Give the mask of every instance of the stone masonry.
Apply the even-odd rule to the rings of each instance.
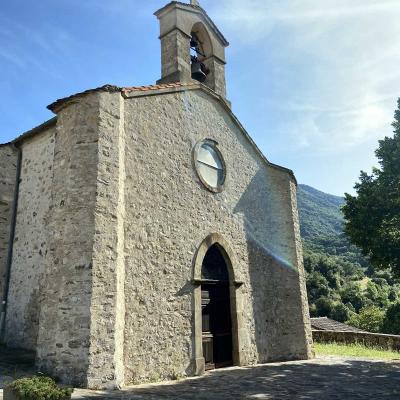
[[[27,139],[21,146],[21,167],[17,213],[13,250],[13,254],[7,312],[7,331],[12,333],[7,336],[6,344],[12,347],[21,347],[32,350],[36,349],[37,336],[39,320],[39,286],[43,278],[44,262],[47,251],[47,236],[46,219],[49,209],[52,186],[52,169],[54,142],[54,127],[44,131],[33,138]]]
[[[300,254],[296,252],[299,242],[298,221],[293,219],[292,202],[297,202],[291,194],[293,180],[287,172],[265,164],[241,130],[219,102],[201,91],[184,91],[163,96],[135,97],[126,99],[125,112],[126,155],[126,221],[136,221],[125,226],[126,274],[125,296],[131,300],[126,305],[125,357],[127,361],[126,381],[133,382],[154,379],[164,379],[175,375],[193,374],[193,366],[189,361],[193,353],[191,317],[192,313],[190,280],[192,263],[197,247],[210,232],[220,232],[230,243],[236,256],[236,273],[245,284],[239,289],[243,301],[245,333],[241,339],[245,354],[244,365],[271,360],[308,357],[310,333],[304,329],[308,311],[305,302],[304,278],[299,282],[299,269],[303,277]],[[192,167],[191,154],[194,145],[205,137],[217,140],[229,171],[224,191],[217,195],[208,192],[201,186]],[[162,314],[153,310],[162,308]],[[177,347],[186,352],[176,352]]]
[[[41,298],[40,322],[37,349],[37,358],[39,369],[54,374],[71,383],[90,386],[87,381],[91,331],[96,328],[91,323],[92,294],[96,287],[93,255],[94,249],[96,198],[98,180],[97,176],[99,135],[98,130],[99,108],[98,95],[92,93],[79,102],[73,103],[59,112],[57,118],[52,190],[52,195],[48,226],[49,240]],[[97,322],[105,324],[107,319]],[[107,297],[108,293],[104,293],[104,301]],[[104,346],[104,352],[109,350]]]
[[[230,44],[201,7],[197,4],[190,5],[174,1],[162,8],[155,13],[160,22],[160,28],[162,77],[157,83],[184,82],[191,82],[191,75],[190,54],[188,50],[188,44],[193,32],[198,37],[201,42],[201,48],[202,54],[198,56],[200,61],[204,63],[208,68],[210,72],[204,84],[222,97],[226,98],[225,65],[225,48]]]
[[[1,304],[3,300],[6,287],[7,269],[7,265],[9,250],[9,245],[11,225],[11,221],[13,214],[15,190],[16,183],[18,151],[11,145],[0,145],[0,228],[0,313],[2,309]],[[5,314],[1,314],[0,318],[4,318]]]

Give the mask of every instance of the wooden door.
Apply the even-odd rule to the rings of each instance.
[[[218,368],[233,365],[232,354],[232,330],[229,285],[227,282],[215,282],[212,284],[202,284],[202,313],[203,355],[205,359],[206,369]]]

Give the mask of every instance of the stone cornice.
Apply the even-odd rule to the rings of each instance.
[[[178,1],[172,1],[154,13],[157,18],[161,17],[173,8],[179,8],[191,12],[203,15],[205,20],[210,26],[210,27],[214,32],[218,38],[225,47],[229,46],[229,42],[227,40],[221,32],[216,25],[208,15],[206,11],[200,6],[192,4],[183,3]]]

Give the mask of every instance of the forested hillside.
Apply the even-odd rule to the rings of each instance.
[[[298,190],[298,204],[302,223],[301,228],[302,234],[305,239],[329,235],[338,235],[342,233],[343,217],[340,208],[344,203],[344,198],[327,194],[306,185],[299,185]]]
[[[388,271],[375,272],[370,266],[367,259],[362,256],[358,248],[350,243],[343,233],[343,216],[340,208],[344,202],[343,198],[327,194],[305,185],[298,185],[298,201],[302,235],[304,246],[304,260],[307,277],[307,287],[311,316],[327,316],[342,322],[348,321],[354,325],[370,331],[385,331],[395,333],[390,325],[386,317],[387,309],[394,306],[400,299],[400,285]]]

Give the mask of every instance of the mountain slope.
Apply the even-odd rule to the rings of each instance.
[[[301,233],[303,239],[305,251],[330,256],[336,256],[341,257],[341,261],[345,261],[357,264],[357,270],[359,266],[367,267],[368,263],[355,245],[351,244],[343,232],[344,217],[341,211],[341,207],[344,203],[344,198],[328,194],[306,185],[299,185],[298,190],[298,199]]]
[[[301,234],[304,239],[314,239],[318,237],[330,235],[339,235],[343,233],[343,216],[340,208],[344,203],[344,198],[324,193],[306,185],[298,185],[298,204],[301,223]]]
[[[358,318],[359,313],[365,308],[378,307],[379,314],[385,311],[389,305],[400,299],[400,286],[389,271],[374,271],[369,264],[367,259],[362,256],[358,247],[350,243],[343,231],[344,218],[340,209],[344,202],[344,198],[324,193],[306,185],[298,185],[298,204],[304,252],[304,264],[306,272],[308,297],[311,315],[316,317],[321,316],[327,316],[343,323],[350,318]]]

